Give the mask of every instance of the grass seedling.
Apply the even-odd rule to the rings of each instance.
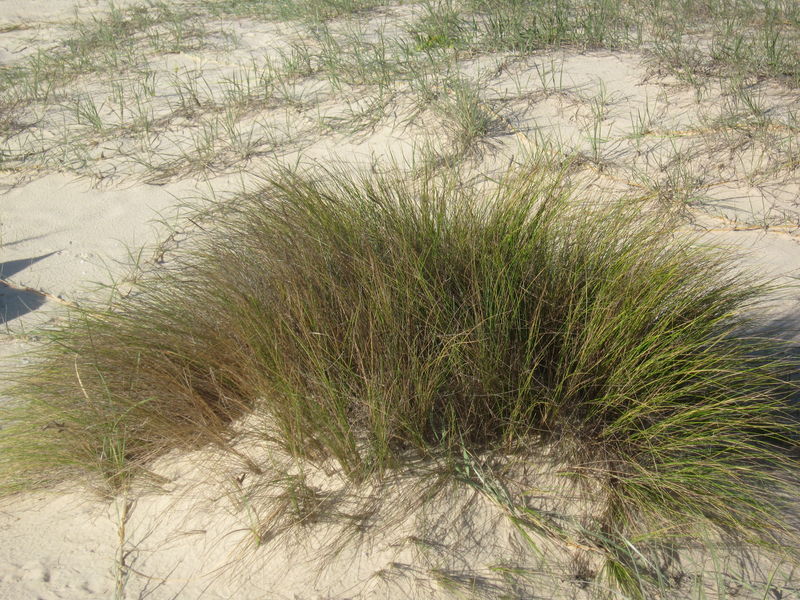
[[[542,89],[546,94],[557,93],[563,89],[563,62],[557,63],[555,57],[551,56],[548,61],[543,60],[534,64],[535,69]]]
[[[80,124],[84,124],[88,125],[96,132],[103,132],[104,125],[99,113],[100,107],[99,108],[90,94],[76,99],[75,108],[76,121]]]
[[[200,112],[204,111],[213,95],[210,96],[201,91],[201,87],[204,87],[206,91],[211,92],[210,86],[201,73],[185,71],[182,73],[171,74],[171,84],[177,97],[177,104],[170,107],[173,111],[189,119]],[[137,95],[137,102],[139,98]]]
[[[611,130],[611,126],[604,128],[602,120],[593,119],[590,124],[590,128],[587,133],[587,138],[590,148],[590,161],[596,165],[601,165],[602,161],[602,153],[604,145],[609,141],[609,137]]]
[[[246,161],[253,156],[259,145],[259,141],[256,135],[255,124],[251,123],[248,130],[239,124],[238,117],[231,109],[228,108],[220,120],[219,133],[223,134],[223,138],[226,146],[236,156],[236,160],[242,160]]]
[[[222,92],[222,103],[229,109],[234,108],[245,110],[255,105],[262,104],[272,98],[272,77],[268,65],[261,67],[253,60],[252,66],[243,68],[221,82]]]
[[[474,82],[464,77],[456,77],[446,83],[446,90],[438,109],[456,129],[456,145],[462,153],[472,148],[477,141],[489,135],[494,127],[497,120],[489,111],[479,91],[480,86]]]
[[[658,121],[663,117],[664,108],[654,111],[650,101],[646,97],[644,107],[636,109],[636,116],[631,112],[630,118],[631,128],[631,132],[628,137],[635,140],[639,140],[654,132]],[[655,102],[656,106],[661,102],[665,102],[665,99],[658,97]]]

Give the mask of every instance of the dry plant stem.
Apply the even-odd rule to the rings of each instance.
[[[127,525],[131,515],[135,502],[130,496],[129,490],[125,490],[114,499],[114,504],[116,513],[117,531],[117,538],[118,540],[114,566],[114,596],[115,600],[124,600],[126,585],[130,576],[129,563],[130,551],[128,545],[128,540]]]

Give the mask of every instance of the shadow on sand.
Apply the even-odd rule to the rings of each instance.
[[[38,309],[47,301],[45,297],[32,291],[17,289],[0,281],[0,324],[5,323]],[[52,252],[42,255],[25,259],[12,260],[0,263],[0,279],[5,279],[12,276],[35,263],[51,256],[57,252]]]

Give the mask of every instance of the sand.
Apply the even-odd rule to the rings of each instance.
[[[17,495],[0,501],[0,598],[304,598],[389,598],[468,597],[480,587],[488,598],[511,591],[498,568],[517,557],[515,537],[489,502],[479,498],[469,515],[478,540],[457,552],[428,552],[415,536],[421,525],[410,521],[372,529],[365,540],[345,546],[339,555],[324,564],[326,524],[300,529],[300,533],[254,549],[255,517],[234,465],[216,471],[214,480],[189,457],[167,457],[159,469],[167,482],[163,491],[142,493],[126,511],[125,500],[109,501],[70,491]],[[108,138],[88,148],[89,168],[50,159],[0,170],[0,279],[0,357],[6,370],[27,362],[26,352],[38,342],[35,328],[62,320],[65,306],[103,296],[107,284],[126,285],[132,262],[149,265],[180,246],[169,234],[180,220],[182,202],[205,195],[209,202],[252,181],[272,164],[340,160],[362,165],[395,162],[408,165],[423,144],[446,149],[452,125],[429,110],[417,113],[402,97],[371,127],[355,133],[324,127],[325,120],[347,113],[348,105],[327,82],[310,80],[298,90],[314,108],[272,108],[241,117],[239,124],[263,143],[243,160],[232,150],[218,149],[207,169],[176,161],[200,132],[190,116],[160,133],[165,161],[157,170],[136,161],[132,140]],[[792,287],[800,274],[800,180],[796,168],[754,176],[754,165],[780,164],[767,147],[752,146],[738,154],[700,131],[727,100],[723,90],[710,84],[703,99],[666,75],[654,74],[642,55],[629,52],[547,53],[503,64],[503,56],[488,56],[460,65],[464,73],[481,80],[493,120],[479,153],[467,160],[473,173],[495,173],[551,138],[594,153],[587,129],[595,108],[602,106],[600,161],[583,166],[576,177],[589,189],[620,194],[642,192],[643,182],[683,175],[703,202],[686,202],[687,230],[708,230],[711,241],[740,251],[745,265]],[[226,78],[256,57],[291,46],[292,29],[242,18],[213,24],[215,32],[230,30],[238,40],[234,49],[188,49],[151,58],[150,68],[162,73],[153,95],[156,117],[171,93],[166,75],[202,68],[210,93],[222,94]],[[109,6],[96,0],[0,0],[0,66],[19,64],[39,49],[47,51],[69,34],[72,16],[103,15]],[[507,597],[587,597],[581,583],[566,573],[540,573],[539,587],[520,589]],[[775,308],[787,338],[800,337],[791,324],[800,306],[800,291],[788,286]],[[797,107],[796,93],[765,83],[758,94],[775,114]],[[638,118],[647,113],[649,129],[667,132],[698,131],[697,135],[634,138]],[[402,7],[383,12],[376,20],[390,28],[412,10]],[[292,143],[268,142],[259,137],[271,126]],[[781,598],[800,597],[789,576]],[[31,142],[21,135],[6,142],[15,149]],[[58,122],[58,110],[45,117],[45,125]],[[129,570],[124,578],[119,572],[120,556]],[[549,64],[559,71],[542,77]],[[98,86],[86,83],[89,94]]]

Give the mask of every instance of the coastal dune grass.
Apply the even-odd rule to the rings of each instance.
[[[74,312],[67,325],[50,332],[51,340],[28,369],[12,377],[12,404],[2,406],[0,473],[6,491],[75,480],[108,482],[118,487],[147,472],[152,460],[172,450],[213,446],[230,450],[249,414],[259,416],[248,432],[299,460],[335,465],[355,483],[382,478],[414,461],[439,461],[456,479],[466,457],[509,457],[532,462],[543,451],[569,465],[571,474],[599,485],[606,499],[598,530],[607,537],[655,522],[676,537],[701,521],[727,533],[781,548],[792,534],[781,513],[781,499],[795,480],[798,421],[792,402],[796,363],[784,345],[753,335],[755,315],[770,289],[742,272],[730,256],[679,230],[676,219],[640,200],[602,201],[570,188],[551,166],[538,163],[509,172],[497,186],[467,186],[455,177],[347,174],[343,171],[278,172],[261,188],[238,196],[194,220],[204,228],[178,259],[143,276],[134,292],[105,306]]]

